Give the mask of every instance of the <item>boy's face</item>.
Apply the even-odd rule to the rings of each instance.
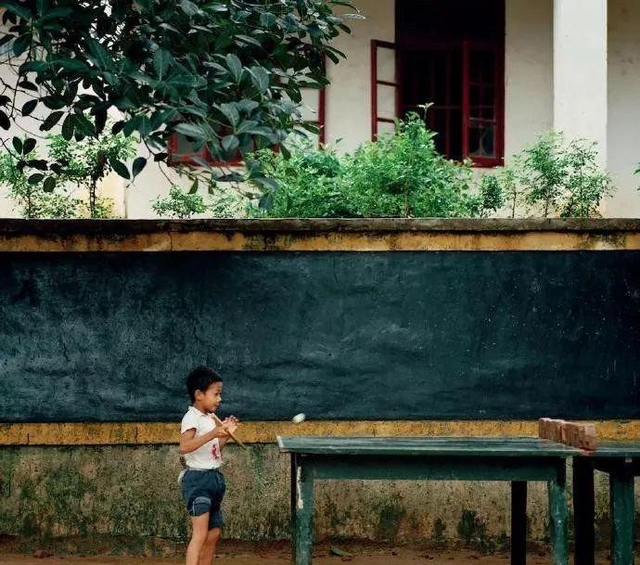
[[[223,383],[219,382],[210,385],[205,392],[199,391],[196,392],[196,399],[200,402],[203,409],[207,412],[215,412],[221,403],[222,397],[221,398],[222,393]]]

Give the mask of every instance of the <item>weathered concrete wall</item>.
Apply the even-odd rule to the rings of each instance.
[[[66,549],[96,549],[139,551],[181,549],[189,529],[177,488],[177,422],[186,401],[182,387],[184,367],[169,371],[169,355],[185,365],[220,361],[210,336],[225,343],[230,405],[241,416],[249,416],[242,438],[255,444],[246,452],[230,447],[227,453],[227,537],[249,540],[285,538],[288,532],[288,463],[272,444],[277,433],[412,435],[535,435],[534,410],[541,393],[557,408],[607,419],[598,428],[616,439],[640,439],[640,420],[620,421],[620,417],[638,418],[638,301],[640,297],[640,223],[636,221],[363,221],[144,222],[1,222],[0,231],[0,317],[0,533],[24,541],[62,539]],[[508,486],[495,483],[337,483],[318,484],[317,538],[355,538],[440,544],[467,541],[487,550],[504,539],[509,526]],[[280,348],[295,367],[310,345],[347,336],[357,353],[373,334],[357,332],[376,318],[361,312],[383,314],[404,332],[375,334],[385,370],[373,369],[384,389],[369,393],[364,407],[329,401],[317,358],[283,380],[283,370],[269,356]],[[416,393],[431,402],[426,385],[461,386],[460,399],[450,390],[447,413],[408,411],[415,399],[390,394],[389,382],[417,365],[397,363],[397,351],[413,347],[418,357],[433,348],[434,367],[450,377],[437,381],[438,370],[426,371]],[[467,358],[499,355],[504,343],[513,348],[492,376],[452,367],[435,343],[439,340],[458,352],[460,338],[476,339]],[[323,353],[322,362],[338,376],[346,398],[361,395],[362,368],[340,347],[340,360]],[[545,541],[546,492],[539,484],[530,493],[531,539]],[[467,384],[474,378],[476,405],[507,381],[513,401],[497,403],[491,416],[469,409]],[[309,389],[304,408],[313,418],[298,428],[285,422],[298,408],[304,378],[320,384]],[[607,533],[607,487],[598,479],[598,523],[602,537]],[[528,366],[549,377],[547,390],[522,369]],[[562,367],[569,354],[594,377]],[[568,344],[566,348],[542,350],[551,333]],[[554,324],[533,328],[544,306]],[[87,349],[87,335],[105,336]],[[270,279],[274,293],[266,293],[261,283]],[[416,307],[436,313],[416,318]],[[418,340],[404,344],[401,335],[416,335]],[[264,364],[262,372],[250,373],[257,360]],[[405,301],[409,287],[420,300]],[[272,331],[262,335],[255,326],[264,324]],[[101,359],[103,373],[91,373]],[[216,321],[229,330],[219,334]],[[559,390],[566,403],[558,408]],[[474,322],[460,329],[461,319]],[[324,301],[313,302],[312,291]]]
[[[180,500],[176,479],[179,469],[175,446],[123,447],[34,448],[6,448],[0,451],[0,535],[18,537],[24,550],[33,545],[54,547],[60,552],[92,551],[165,552],[181,551],[188,534],[188,519]],[[318,482],[316,527],[317,539],[337,538],[437,545],[470,545],[489,550],[509,541],[509,491],[507,483],[393,482]],[[227,526],[225,537],[252,541],[288,538],[289,501],[288,459],[278,454],[276,446],[253,446],[248,452],[231,446],[226,452],[225,472],[228,488],[224,509]],[[529,489],[529,526],[531,541],[544,542],[547,538],[546,486],[535,482]],[[597,527],[600,542],[607,543],[608,532],[607,486],[602,475],[597,475]]]

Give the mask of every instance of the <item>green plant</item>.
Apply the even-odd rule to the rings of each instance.
[[[262,150],[253,156],[261,165],[266,175],[277,182],[275,189],[267,191],[264,198],[266,204],[262,210],[253,209],[253,214],[271,217],[350,217],[358,214],[350,207],[349,196],[345,189],[343,165],[340,157],[330,148],[319,150],[313,148],[308,140],[300,140],[292,149],[290,154],[276,153],[269,149]]]
[[[395,134],[383,136],[377,141],[363,143],[354,154],[347,157],[345,165],[347,181],[353,207],[359,215],[368,216],[424,217],[457,217],[478,215],[480,206],[478,198],[470,194],[472,176],[470,163],[459,163],[448,160],[437,152],[434,141],[435,133],[427,129],[422,118],[412,113],[406,120],[397,123]]]
[[[520,205],[524,197],[523,192],[520,187],[516,176],[515,169],[510,167],[506,167],[498,174],[498,182],[501,186],[505,201],[508,206],[509,214],[511,218],[515,218]]]
[[[502,185],[500,176],[497,174],[486,173],[481,177],[479,185],[481,208],[480,216],[487,216],[491,212],[497,212],[504,205],[505,199],[505,192]]]
[[[56,218],[77,217],[81,206],[81,202],[55,187],[55,183],[48,182],[43,175],[35,175],[27,176],[23,168],[19,167],[19,161],[8,151],[0,152],[0,184],[7,187],[9,197],[15,204],[23,217],[28,219],[45,218]],[[38,159],[38,155],[32,149],[32,145],[28,145],[24,148],[27,152],[22,157],[28,161],[34,161]],[[24,150],[18,145],[16,149]]]
[[[184,191],[179,187],[174,185],[170,188],[169,195],[164,198],[159,197],[153,202],[152,207],[155,213],[159,216],[163,216],[172,217],[180,219],[186,219],[190,218],[194,215],[204,213],[207,209],[202,195],[197,193],[189,193]]]
[[[613,191],[610,178],[597,163],[597,151],[596,144],[590,144],[582,140],[573,140],[567,143],[561,133],[551,132],[542,136],[532,145],[524,150],[517,161],[516,175],[525,193],[526,203],[546,217],[553,213],[563,217],[586,217],[597,216],[599,203]]]
[[[129,3],[118,0],[1,0],[3,33],[0,39],[0,65],[16,71],[13,80],[5,78],[0,96],[0,128],[7,130],[16,119],[41,113],[40,131],[49,131],[59,123],[65,140],[102,136],[111,110],[117,110],[121,118],[113,125],[113,132],[130,136],[135,133],[146,143],[157,161],[168,161],[166,149],[169,136],[178,132],[194,142],[196,151],[206,145],[212,155],[221,160],[239,151],[244,154],[258,147],[281,145],[289,134],[302,120],[300,112],[301,88],[319,88],[326,84],[325,57],[337,62],[342,54],[329,43],[342,31],[349,31],[334,9],[348,5],[342,0],[288,0],[248,2],[241,0],[138,0]],[[137,157],[130,170],[115,158],[110,164],[117,173],[126,178],[135,177],[147,163],[146,157]],[[262,177],[258,168],[248,171],[258,183]],[[50,160],[45,160],[45,174],[55,170]],[[19,108],[15,103],[16,96],[28,98]]]
[[[128,138],[121,134],[114,134],[106,133],[97,137],[89,137],[78,141],[74,139],[68,140],[61,135],[49,136],[48,154],[58,162],[61,166],[55,177],[58,183],[66,183],[73,184],[87,191],[87,202],[90,218],[104,218],[112,215],[112,206],[104,199],[100,199],[98,193],[99,183],[114,170],[114,164],[132,158],[136,153],[133,138]]]
[[[261,164],[265,173],[278,183],[278,189],[267,192],[269,205],[262,215],[276,217],[475,217],[494,209],[498,195],[487,191],[480,195],[472,194],[472,175],[469,163],[457,163],[446,159],[437,152],[433,139],[435,134],[426,128],[423,120],[416,115],[411,115],[406,120],[398,122],[396,134],[381,137],[377,142],[365,142],[353,154],[342,157],[330,148],[316,150],[304,143],[292,149],[290,156],[265,150],[254,156]]]
[[[210,217],[238,217],[243,216],[248,204],[248,199],[235,191],[216,191],[212,188],[209,192],[207,197],[194,192],[186,192],[177,186],[172,186],[167,197],[163,198],[158,197],[151,206],[158,216],[182,219],[188,219],[197,214],[206,214]]]
[[[104,134],[97,139],[87,137],[81,141],[67,141],[61,135],[47,137],[49,155],[56,159],[56,167],[48,177],[41,172],[31,173],[29,169],[39,169],[43,160],[39,157],[35,143],[15,138],[13,142],[13,150],[0,152],[0,184],[7,186],[9,196],[17,205],[25,218],[71,218],[87,216],[91,218],[107,218],[113,216],[113,201],[98,195],[98,185],[112,170],[111,159],[126,159],[134,156],[133,139],[120,135]],[[86,199],[77,198],[77,188],[86,192]]]

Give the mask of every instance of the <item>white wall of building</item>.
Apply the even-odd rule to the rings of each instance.
[[[640,217],[640,193],[636,190],[640,183],[640,176],[633,174],[640,159],[640,3],[636,0],[609,0],[609,60],[608,83],[609,110],[608,115],[608,167],[619,190],[606,204],[605,215],[609,217]]]
[[[505,77],[505,161],[531,143],[537,136],[553,127],[553,0],[506,0]]]

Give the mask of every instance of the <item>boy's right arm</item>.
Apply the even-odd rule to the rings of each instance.
[[[206,443],[215,438],[225,438],[229,436],[225,427],[217,427],[209,432],[200,436],[196,436],[196,429],[192,428],[187,430],[181,434],[179,450],[183,455],[194,451]]]

